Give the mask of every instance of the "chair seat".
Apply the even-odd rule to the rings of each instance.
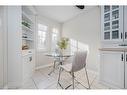
[[[72,63],[70,63],[68,64],[59,66],[68,72],[71,72],[72,70]]]

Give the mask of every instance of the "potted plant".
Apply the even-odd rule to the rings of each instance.
[[[60,49],[63,55],[64,50],[67,49],[68,44],[69,40],[68,38],[64,37],[63,36],[60,40],[60,41],[57,42],[57,44]]]

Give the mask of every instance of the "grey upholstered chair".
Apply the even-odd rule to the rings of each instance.
[[[74,73],[84,68],[85,70],[87,80],[88,84],[88,89],[90,89],[90,86],[87,72],[86,67],[86,61],[87,55],[87,51],[78,51],[80,52],[75,52],[74,55],[72,62],[72,63],[64,65],[61,65],[59,71],[58,84],[62,87],[60,83],[60,80],[61,72],[64,70],[72,75],[72,79],[73,83],[72,84],[74,90],[74,77],[75,79]],[[71,86],[70,84],[69,88]]]

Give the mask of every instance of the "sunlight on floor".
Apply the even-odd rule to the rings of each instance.
[[[52,67],[50,67],[46,68],[40,69],[36,71],[35,72],[31,79],[30,79],[26,82],[22,88],[23,89],[62,89],[58,84],[57,86],[58,71],[59,70],[57,70],[49,76],[48,73],[51,71]],[[88,70],[89,79],[90,81],[91,89],[111,89],[108,87],[103,85],[98,82],[98,75],[97,77],[96,73],[93,72]],[[76,73],[75,72],[76,79],[81,83],[75,83],[75,89],[87,89],[84,87],[88,87],[86,78],[84,70],[82,70],[80,71]],[[64,88],[65,88],[72,83],[71,78],[71,76],[67,73],[63,71],[61,75],[61,79],[60,82]],[[72,85],[71,87],[68,89],[72,89]]]

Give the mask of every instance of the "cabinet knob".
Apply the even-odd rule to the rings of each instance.
[[[32,61],[32,57],[29,57],[29,61],[31,62]]]

